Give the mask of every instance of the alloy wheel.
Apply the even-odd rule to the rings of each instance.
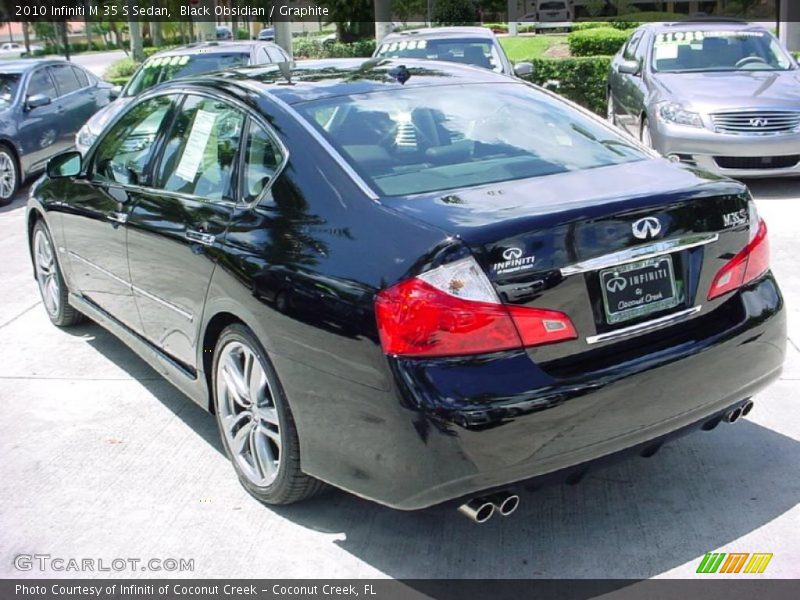
[[[281,435],[280,422],[273,395],[265,371],[254,351],[244,343],[232,341],[222,349],[217,365],[217,386],[218,410],[223,433],[230,452],[240,471],[252,484],[261,487],[269,486],[276,478],[279,472],[281,455]]]
[[[0,198],[5,200],[11,198],[16,188],[16,168],[14,164],[13,159],[6,151],[0,152]]]
[[[34,249],[36,277],[39,287],[42,299],[48,312],[52,316],[56,316],[60,308],[60,287],[53,249],[49,239],[45,232],[40,229],[35,231],[34,240]]]

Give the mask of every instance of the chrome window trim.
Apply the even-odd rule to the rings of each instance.
[[[131,290],[144,296],[168,308],[182,316],[190,322],[194,320],[192,313],[138,287],[114,274],[106,269],[70,250],[69,249],[68,254],[80,262],[89,266]]]
[[[380,197],[355,170],[322,134],[310,123],[291,105],[269,91],[259,90],[259,92],[266,95],[272,101],[293,117],[323,148],[339,165],[364,194],[374,201],[378,201]]]
[[[590,259],[567,266],[560,269],[561,275],[565,277],[576,274],[585,273],[660,256],[713,243],[719,239],[719,233],[699,233],[642,245]]]
[[[587,337],[585,342],[590,345],[624,338],[652,331],[678,322],[701,311],[703,306],[699,305],[682,311],[621,329],[606,333]]]

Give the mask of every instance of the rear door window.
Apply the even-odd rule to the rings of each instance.
[[[63,96],[79,89],[81,86],[72,67],[68,65],[52,67],[50,68],[57,87],[59,96]]]

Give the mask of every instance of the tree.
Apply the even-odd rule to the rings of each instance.
[[[436,24],[448,26],[457,25],[468,25],[476,23],[476,13],[475,6],[471,0],[437,0],[434,6],[432,18]]]
[[[54,47],[58,45],[58,32],[54,23],[48,22],[35,21],[33,24],[33,30],[37,39],[43,42],[45,46],[49,45]]]
[[[316,4],[328,8],[328,17],[326,23],[335,23],[337,32],[337,40],[343,42],[349,42],[368,37],[374,36],[374,9],[373,0],[319,0]]]
[[[427,0],[392,0],[392,11],[403,23],[405,26],[410,17],[425,14],[427,7]]]

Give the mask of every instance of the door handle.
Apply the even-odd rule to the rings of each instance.
[[[203,245],[210,246],[214,244],[216,239],[215,235],[210,234],[199,231],[187,230],[184,235],[186,239],[195,242],[199,243]]]
[[[124,224],[128,221],[128,214],[123,212],[119,212],[115,211],[108,214],[107,219],[115,223]]]

